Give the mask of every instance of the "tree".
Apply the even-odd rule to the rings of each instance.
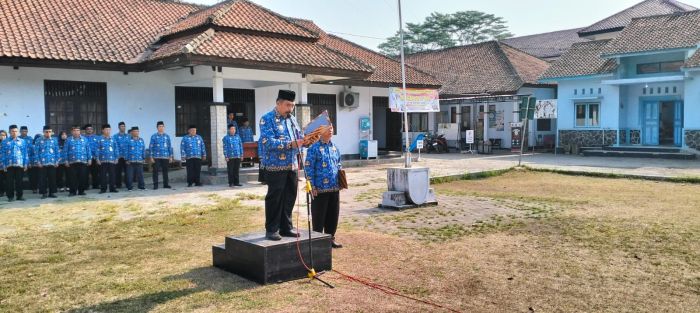
[[[413,53],[422,51],[439,49],[461,45],[473,44],[490,40],[498,40],[507,38],[512,36],[503,18],[477,11],[460,11],[449,14],[444,14],[436,12],[432,13],[421,23],[407,23],[404,34],[405,54]],[[398,31],[394,36],[390,37],[383,43],[378,46],[382,53],[394,56],[400,54],[400,35]]]

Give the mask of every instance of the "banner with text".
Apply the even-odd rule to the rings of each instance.
[[[393,87],[389,89],[389,106],[392,112],[402,112],[406,111],[410,113],[415,112],[440,112],[439,103],[439,94],[437,90],[431,89],[415,89],[407,88],[406,93],[407,101],[404,97],[404,93],[402,88]]]

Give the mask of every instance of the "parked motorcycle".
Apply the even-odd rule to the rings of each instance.
[[[442,153],[449,152],[449,148],[445,136],[442,134],[434,135],[436,134],[428,134],[426,137],[426,149],[429,154],[433,152],[438,153]]]

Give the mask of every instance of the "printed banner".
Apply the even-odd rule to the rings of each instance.
[[[389,89],[389,106],[392,112],[402,112],[406,111],[410,113],[415,112],[439,112],[439,94],[437,90],[431,89],[415,89],[407,88],[406,93],[407,101],[405,101],[402,88],[393,87]]]
[[[536,103],[536,107],[534,117],[536,119],[557,119],[557,102],[556,98],[551,100],[538,100]]]

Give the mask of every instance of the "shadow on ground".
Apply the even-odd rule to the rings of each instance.
[[[165,277],[163,282],[184,280],[189,281],[196,286],[186,289],[163,291],[141,295],[136,297],[98,304],[90,306],[72,309],[66,312],[72,313],[121,312],[148,312],[160,305],[179,298],[188,296],[203,291],[210,291],[218,293],[228,293],[252,289],[260,286],[255,283],[213,267],[203,267],[193,269],[183,274]]]

